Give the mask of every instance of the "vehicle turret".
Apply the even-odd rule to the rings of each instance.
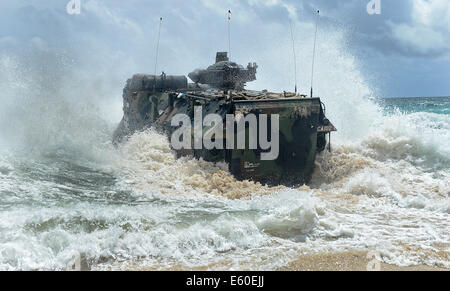
[[[194,83],[199,84],[208,85],[213,88],[222,90],[226,90],[230,89],[235,90],[243,90],[246,83],[256,80],[256,71],[258,67],[256,63],[249,63],[246,68],[234,62],[230,61],[227,55],[227,52],[217,52],[216,57],[216,63],[210,66],[206,69],[198,69],[188,74],[188,76]]]

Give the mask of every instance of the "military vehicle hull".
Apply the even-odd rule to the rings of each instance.
[[[237,179],[244,179],[253,180],[269,184],[283,184],[287,185],[307,183],[310,179],[314,168],[314,163],[317,151],[317,130],[319,123],[321,107],[319,98],[309,99],[302,99],[292,98],[290,99],[252,101],[238,101],[233,104],[235,114],[254,114],[257,116],[260,114],[268,114],[266,115],[278,114],[279,118],[279,150],[278,157],[273,160],[262,160],[260,156],[262,150],[258,149],[254,150],[248,149],[241,150],[237,149],[231,151],[230,160],[226,161],[230,164],[230,170]]]
[[[252,114],[257,117],[262,114],[270,116],[276,113],[279,117],[279,153],[277,158],[273,160],[261,160],[261,153],[266,151],[260,148],[250,148],[248,142],[244,149],[239,149],[236,145],[231,149],[209,149],[192,147],[188,149],[181,149],[176,151],[178,156],[188,155],[211,162],[227,162],[230,172],[239,180],[250,180],[271,185],[301,185],[309,182],[314,169],[316,154],[326,148],[326,134],[336,130],[332,124],[326,119],[323,106],[319,98],[306,98],[293,93],[283,93],[279,94],[262,91],[229,90],[225,91],[215,89],[205,90],[187,82],[186,78],[182,76],[168,76],[136,75],[128,81],[124,91],[124,117],[114,135],[114,140],[117,144],[133,133],[149,127],[154,127],[166,133],[169,137],[178,128],[171,125],[172,118],[178,114],[184,114],[192,118],[192,124],[195,108],[202,107],[202,117],[212,113],[221,116],[225,126],[227,114],[244,116]],[[246,141],[250,135],[249,127],[245,126]],[[224,127],[223,134],[223,139],[227,138],[227,132]],[[192,143],[196,140],[193,135]]]

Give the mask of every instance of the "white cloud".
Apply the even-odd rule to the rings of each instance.
[[[409,51],[424,55],[429,54],[440,54],[445,57],[450,49],[450,1],[446,0],[410,0],[412,5],[411,23],[407,24],[406,23],[396,24],[387,22],[391,29],[392,35],[398,42],[402,46]]]
[[[106,23],[112,26],[116,29],[120,29],[128,32],[132,35],[136,35],[143,36],[144,33],[140,25],[128,17],[124,17],[120,12],[116,11],[106,4],[107,3],[92,1],[88,1],[83,5],[83,9],[93,14],[98,18],[102,20],[103,23]]]
[[[248,0],[249,5],[252,6],[259,6],[264,5],[262,6],[272,7],[276,6],[283,7],[288,13],[290,18],[294,20],[299,18],[298,17],[298,13],[297,8],[293,5],[282,0]],[[299,5],[303,5],[300,3],[296,4]]]
[[[226,15],[227,9],[231,9],[233,13],[233,17],[238,17],[238,20],[245,21],[250,16],[246,13],[241,15],[240,11],[244,12],[248,11],[248,7],[265,7],[269,8],[278,7],[285,9],[289,16],[293,20],[298,19],[298,12],[297,7],[302,5],[301,3],[297,3],[294,5],[284,0],[249,0],[245,1],[227,0],[222,1],[212,0],[202,0],[203,5],[221,15]]]
[[[412,16],[415,22],[422,25],[429,27],[437,28],[441,28],[450,32],[450,1],[446,0],[413,0],[413,9]]]
[[[392,32],[393,36],[404,46],[408,49],[412,50],[417,53],[421,54],[438,53],[444,50],[449,48],[448,42],[443,34],[437,31],[432,28],[424,26],[403,24],[395,25],[391,24]]]
[[[10,36],[3,36],[5,37],[0,37],[0,46],[7,45],[17,45],[18,43],[18,42],[14,37]]]
[[[39,37],[33,37],[31,40],[31,44],[37,49],[41,51],[48,51],[49,49],[48,45],[46,41]]]

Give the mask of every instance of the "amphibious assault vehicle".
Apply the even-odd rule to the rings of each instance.
[[[181,137],[191,146],[175,149],[178,156],[188,155],[211,162],[227,162],[231,173],[239,180],[251,180],[271,185],[300,185],[309,182],[315,165],[316,154],[326,149],[330,133],[337,130],[325,116],[325,107],[319,98],[287,92],[277,93],[262,91],[244,90],[245,84],[256,79],[257,63],[249,63],[246,68],[229,60],[226,52],[218,52],[216,58],[216,63],[203,70],[196,70],[188,75],[193,82],[189,84],[186,76],[154,75],[135,75],[128,80],[123,92],[123,106],[124,116],[113,136],[114,143],[119,143],[135,132],[151,127],[164,131],[171,137],[175,130],[179,129],[181,124],[172,124],[173,118],[179,114],[189,117],[192,124],[187,132],[192,138]],[[211,135],[211,140],[217,144],[217,139],[223,139],[223,147],[216,147],[209,149],[193,145],[212,127],[202,127],[199,133],[195,126],[195,116],[205,118],[209,113],[222,117],[222,122],[210,123],[215,126],[220,125],[223,134]],[[278,140],[278,150],[274,159],[263,159],[262,154],[267,153],[269,149],[251,142],[252,138],[261,140],[261,133],[268,140]],[[257,118],[265,115],[269,121],[277,115],[279,132],[274,132],[270,127],[274,124],[266,121],[265,130],[270,133],[261,132],[262,124],[257,124],[258,129],[252,128],[252,118],[247,118],[250,114]],[[237,145],[238,141],[233,137],[228,147],[224,145],[233,133],[239,135],[239,131],[245,135],[245,144]],[[230,115],[236,117],[232,123],[226,121]],[[244,118],[243,126],[238,125],[240,119]]]

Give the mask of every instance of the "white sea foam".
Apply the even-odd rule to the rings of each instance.
[[[442,144],[428,144],[420,139],[421,132],[394,130],[388,121],[386,127],[382,127],[362,139],[337,144],[332,153],[325,153],[318,157],[318,166],[313,181],[313,188],[287,189],[283,187],[272,188],[249,182],[237,182],[226,170],[225,165],[216,165],[188,158],[176,159],[165,136],[151,130],[136,134],[125,144],[118,149],[115,162],[104,167],[117,179],[113,187],[105,190],[87,190],[80,186],[23,177],[22,163],[18,161],[4,160],[1,165],[9,171],[8,175],[0,175],[0,182],[3,199],[0,223],[0,269],[64,269],[75,251],[84,254],[95,268],[136,268],[145,267],[159,269],[204,266],[211,269],[273,269],[285,265],[302,253],[374,249],[380,252],[384,261],[400,265],[423,264],[448,267],[448,250],[444,247],[449,240],[449,206],[448,168],[445,156],[434,152]],[[44,164],[39,159],[33,163],[26,163],[36,174],[61,172],[60,166]],[[89,198],[89,202],[78,201]]]

